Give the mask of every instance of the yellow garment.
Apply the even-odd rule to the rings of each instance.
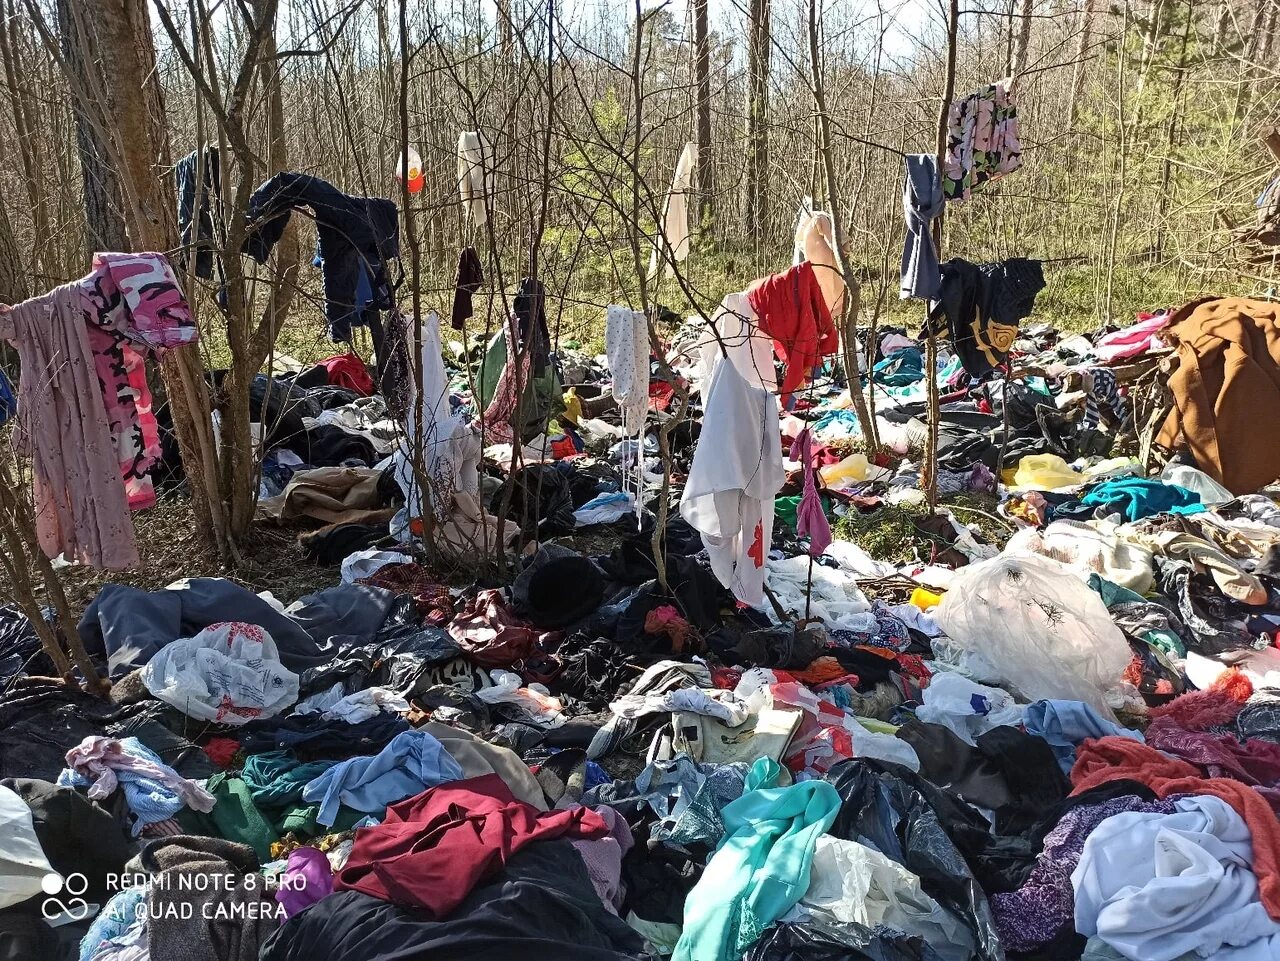
[[[923,610],[927,610],[937,605],[942,600],[942,595],[928,590],[922,587],[918,587],[913,590],[908,602]]]
[[[565,405],[565,409],[560,416],[576,426],[579,422],[582,415],[582,404],[581,400],[576,393],[576,388],[570,388],[563,396],[563,400]]]
[[[829,487],[838,488],[847,484],[866,480],[869,466],[869,461],[863,453],[854,453],[840,461],[820,468],[819,472],[825,485]]]
[[[1061,456],[1049,454],[1029,455],[1022,458],[1015,469],[1002,472],[1002,481],[1008,486],[1021,489],[1051,490],[1085,483],[1087,479],[1084,475],[1072,470]]]

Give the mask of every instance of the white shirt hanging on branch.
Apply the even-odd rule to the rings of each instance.
[[[771,546],[775,496],[785,479],[779,436],[778,402],[759,374],[750,375],[751,345],[743,344],[716,363],[706,389],[704,423],[715,426],[701,433],[680,506],[681,515],[701,533],[715,575],[740,601],[756,607],[762,605],[767,556]]]
[[[660,233],[652,253],[648,274],[649,278],[657,277],[661,262],[664,275],[670,275],[674,264],[682,262],[688,257],[690,246],[690,234],[688,212],[688,196],[693,184],[693,175],[698,159],[698,148],[696,143],[689,142],[685,144],[677,164],[672,184],[665,201]]]
[[[487,200],[492,197],[492,174],[493,168],[492,155],[481,133],[477,131],[465,131],[460,134],[457,149],[458,159],[457,170],[460,198],[463,205],[464,219],[469,216],[477,228],[484,226],[487,221]]]

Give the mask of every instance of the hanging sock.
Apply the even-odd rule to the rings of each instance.
[[[832,533],[814,479],[812,451],[812,439],[810,430],[806,427],[793,442],[790,452],[791,459],[800,461],[803,466],[804,484],[802,496],[796,512],[796,530],[799,537],[809,536],[810,541],[809,554],[813,557],[821,556],[832,541]]]
[[[650,353],[647,322],[643,313],[613,304],[607,308],[606,327],[606,351],[612,378],[612,393],[621,410],[624,441],[634,438],[636,460],[633,487],[627,487],[624,473],[624,490],[630,489],[636,495],[636,516],[639,521],[643,507],[642,493],[644,465],[643,446],[646,420],[649,404]]]

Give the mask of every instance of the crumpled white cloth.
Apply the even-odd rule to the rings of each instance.
[[[326,720],[343,720],[350,724],[356,724],[376,716],[382,712],[401,712],[410,710],[410,704],[401,696],[392,690],[375,686],[345,696],[340,681],[327,690],[317,693],[298,703],[294,709],[294,714],[311,714],[318,713]]]
[[[1097,936],[1133,961],[1171,961],[1189,952],[1218,961],[1271,961],[1280,956],[1280,924],[1270,918],[1260,900],[1253,862],[1251,831],[1237,813],[1219,797],[1197,795],[1176,800],[1177,813],[1171,815],[1129,812],[1106,819],[1089,835],[1071,880],[1075,893],[1075,926],[1084,936]]]
[[[392,564],[413,564],[413,557],[400,552],[371,549],[357,551],[347,556],[341,563],[340,574],[342,582],[349,584],[370,577],[383,567]]]
[[[745,722],[752,712],[745,701],[731,691],[718,689],[704,690],[696,688],[682,688],[655,694],[626,694],[609,704],[611,712],[618,716],[631,719],[654,713],[685,712],[714,717],[735,728]]]
[[[871,611],[871,604],[858,586],[855,578],[850,572],[812,564],[812,592],[809,592],[810,563],[807,554],[778,560],[770,559],[766,561],[766,584],[784,609],[795,616],[805,617],[806,600],[811,617],[821,619],[826,627],[834,629],[857,629],[861,622],[851,617]],[[765,611],[775,623],[780,623],[770,604]]]

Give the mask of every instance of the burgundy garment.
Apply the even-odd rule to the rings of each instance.
[[[412,596],[417,610],[424,621],[434,626],[443,627],[454,618],[455,606],[448,587],[439,583],[432,572],[414,563],[395,564],[386,564],[368,578],[361,579],[361,583],[390,590],[397,594],[408,594]]]
[[[469,659],[478,665],[486,668],[497,667],[507,668],[533,655],[542,636],[538,631],[516,617],[507,603],[501,590],[487,589],[481,591],[455,618],[449,628],[450,633]]]
[[[464,321],[473,315],[473,296],[484,283],[484,275],[482,265],[475,247],[468,246],[461,249],[455,283],[455,289],[451,315],[451,325],[454,330],[464,330]]]
[[[1233,735],[1186,730],[1166,717],[1160,717],[1151,723],[1146,733],[1146,743],[1150,746],[1200,767],[1210,778],[1230,778],[1253,786],[1270,787],[1280,785],[1280,745],[1260,739],[1251,739],[1242,742]]]
[[[797,507],[796,522],[797,535],[810,537],[809,554],[813,557],[821,556],[832,541],[832,532],[818,493],[814,478],[811,431],[806,427],[797,438],[791,448],[790,455],[793,460],[799,460],[802,465],[804,487],[801,499]]]
[[[354,890],[404,906],[425,908],[438,919],[445,919],[477,885],[501,870],[509,857],[532,842],[557,838],[592,839],[610,835],[610,826],[601,815],[587,807],[542,812],[515,797],[497,773],[441,785],[389,807],[383,824],[358,830],[350,857],[335,879],[334,890]]]

